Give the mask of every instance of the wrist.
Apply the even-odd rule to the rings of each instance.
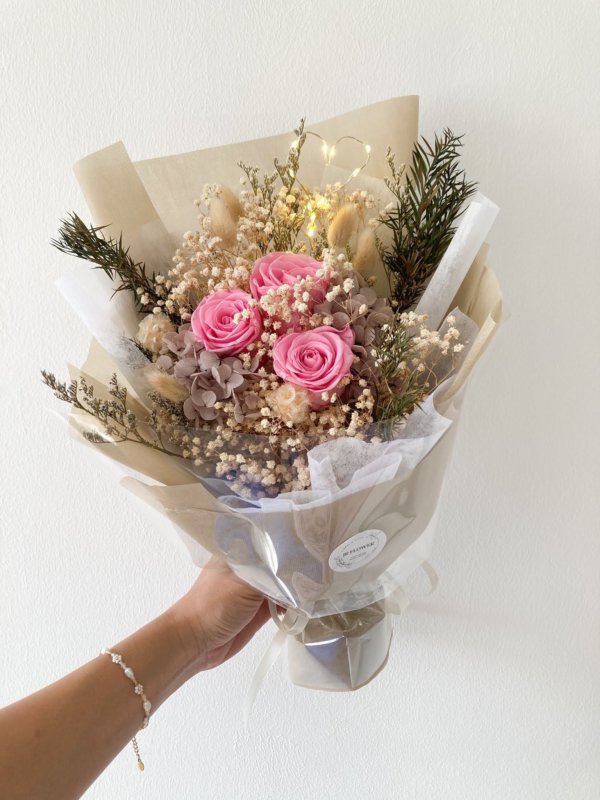
[[[191,677],[206,668],[207,654],[207,642],[205,633],[196,615],[192,615],[187,608],[186,600],[184,596],[168,610],[166,614],[183,659],[183,670]]]

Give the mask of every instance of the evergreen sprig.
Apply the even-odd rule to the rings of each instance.
[[[393,321],[384,327],[374,342],[374,346],[378,367],[377,418],[384,423],[389,422],[392,426],[411,412],[423,399],[427,393],[419,379],[419,373],[410,366],[412,360],[416,355],[413,342],[413,332],[408,329],[397,316]]]
[[[161,298],[155,283],[155,274],[148,276],[145,264],[132,258],[128,247],[124,248],[122,236],[116,239],[102,233],[106,226],[87,226],[76,213],[71,213],[66,219],[62,220],[57,237],[51,241],[52,245],[62,252],[90,262],[96,268],[101,269],[117,284],[114,293],[121,291],[128,291],[132,293],[139,308],[143,311],[151,311]],[[178,318],[172,320],[178,323]]]
[[[382,250],[382,259],[390,280],[393,296],[397,302],[399,312],[411,308],[420,297],[428,280],[437,268],[456,230],[456,223],[462,212],[465,202],[476,191],[476,184],[467,180],[459,162],[462,137],[445,128],[441,136],[436,135],[432,146],[425,138],[415,144],[409,169],[396,167],[393,154],[388,150],[387,159],[392,174],[385,182],[398,201],[395,207],[380,220],[392,233],[392,245]]]

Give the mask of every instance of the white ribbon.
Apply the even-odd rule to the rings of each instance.
[[[276,605],[272,600],[268,598],[268,603],[272,619],[279,628],[263,656],[255,672],[247,693],[244,705],[244,725],[248,727],[250,714],[260,688],[267,674],[279,657],[284,646],[287,636],[291,635],[295,636],[303,631],[310,618],[309,616],[305,616],[292,609],[288,609],[281,618]]]
[[[278,629],[257,667],[245,698],[243,715],[245,728],[248,728],[251,711],[261,686],[268,672],[278,659],[283,649],[287,636],[295,636],[301,633],[308,623],[311,617],[289,608],[281,617],[275,604],[270,598],[268,603],[272,618]],[[385,612],[398,616],[405,612],[413,600],[400,585],[385,600]],[[437,588],[439,584],[439,578],[433,566],[428,561],[423,561],[419,566],[428,578],[429,587],[424,596],[432,594]]]

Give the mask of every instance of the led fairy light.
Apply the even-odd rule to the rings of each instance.
[[[306,131],[305,135],[314,137],[320,140],[322,152],[326,166],[330,166],[337,153],[337,146],[344,141],[353,141],[360,145],[364,150],[365,157],[363,162],[352,170],[348,178],[340,184],[340,188],[344,187],[360,174],[370,161],[372,146],[358,138],[350,135],[344,135],[330,144],[319,134],[313,131]],[[328,204],[324,197],[317,195],[307,204],[306,209],[309,213],[309,219],[306,231],[309,238],[313,238],[318,230],[317,219],[319,213],[327,210]],[[299,140],[295,139],[290,145],[290,151],[299,149],[300,144]],[[288,168],[288,173],[291,178],[297,178],[293,168]]]
[[[339,138],[330,144],[319,134],[313,131],[306,131],[305,135],[314,137],[320,140],[321,144],[321,148],[326,166],[330,166],[337,153],[337,146],[344,141],[354,141],[363,148],[365,155],[364,161],[357,167],[353,169],[346,181],[342,183],[342,187],[347,185],[350,181],[358,176],[362,170],[364,170],[370,160],[372,147],[369,144],[358,138],[350,135],[345,135]],[[290,144],[290,150],[298,149],[299,143],[298,138]],[[287,171],[291,177],[296,177],[291,169]]]

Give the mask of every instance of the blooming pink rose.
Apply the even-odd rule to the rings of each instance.
[[[316,287],[311,291],[313,302],[322,302],[326,291],[329,287],[329,281],[322,277],[317,277],[316,272],[323,268],[323,264],[307,255],[284,252],[273,252],[257,260],[250,275],[250,288],[253,296],[258,300],[271,289],[277,290],[282,284],[291,286],[304,278],[311,277],[315,279]]]
[[[273,365],[276,374],[287,382],[302,387],[310,393],[312,407],[317,408],[323,404],[321,393],[335,389],[344,377],[349,375],[354,356],[351,348],[354,341],[354,335],[349,327],[339,330],[329,326],[322,326],[312,330],[288,333],[277,340],[273,347]]]
[[[230,356],[239,353],[259,338],[262,332],[262,320],[258,308],[249,306],[250,295],[239,289],[220,291],[207,295],[200,303],[192,314],[191,325],[195,336],[203,343],[206,350],[213,352],[220,356]],[[248,310],[249,314],[235,321],[234,316]]]

